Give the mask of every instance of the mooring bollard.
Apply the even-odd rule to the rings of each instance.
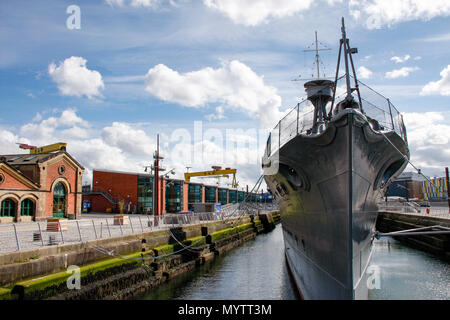
[[[20,245],[18,236],[16,228],[16,226],[17,225],[13,224],[15,235],[17,247],[17,251],[20,251]]]

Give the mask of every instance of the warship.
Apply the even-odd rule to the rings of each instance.
[[[378,205],[391,181],[401,173],[408,163],[410,155],[402,116],[389,100],[364,84],[357,79],[352,55],[357,53],[357,48],[351,48],[346,33],[343,17],[338,58],[334,81],[319,77],[319,68],[316,77],[305,83],[306,98],[282,118],[269,135],[262,161],[264,178],[269,189],[276,198],[281,213],[286,260],[302,299],[368,299],[371,279],[368,270],[372,253]],[[341,60],[344,60],[345,74],[339,76]],[[316,63],[318,68],[318,53],[316,39]]]

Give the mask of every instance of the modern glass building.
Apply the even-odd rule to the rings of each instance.
[[[218,189],[218,202],[223,205],[224,205],[228,203],[227,200],[227,189]]]
[[[229,190],[229,203],[237,203],[237,190]]]
[[[145,213],[149,213],[153,211],[153,179],[152,177],[144,176],[138,176],[138,207],[137,211],[140,212]]]
[[[169,182],[166,186],[166,195],[165,193],[166,211],[168,213],[174,213],[183,211],[183,182],[181,181],[171,181],[173,182]]]
[[[216,187],[206,186],[205,187],[205,202],[210,203],[215,203],[217,202],[216,195]]]
[[[238,191],[238,202],[242,202],[246,199],[245,198],[246,195],[244,191]]]
[[[189,184],[188,187],[188,203],[201,203],[203,198],[203,186],[201,185],[193,184]]]

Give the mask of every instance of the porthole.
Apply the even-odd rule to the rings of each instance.
[[[60,165],[58,169],[59,174],[63,175],[64,174],[66,170],[64,165]]]
[[[1,172],[0,174],[0,184],[1,184],[5,181],[5,177]]]

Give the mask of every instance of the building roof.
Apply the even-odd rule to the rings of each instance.
[[[415,172],[402,172],[396,179],[396,181],[403,181],[407,180],[418,181],[424,181],[427,179],[423,176]]]
[[[0,155],[0,161],[5,162],[11,166],[18,165],[35,165],[49,160],[61,154],[64,154],[78,166],[84,170],[84,167],[77,162],[70,154],[64,151],[61,151],[52,153],[34,154],[22,154],[4,155]]]
[[[11,174],[20,180],[21,179],[23,183],[27,184],[31,184],[32,187],[40,187],[40,184],[34,181],[25,175],[19,170],[15,168],[9,164],[5,161],[2,161],[1,155],[0,157],[0,167],[2,167],[10,171],[9,173]]]

